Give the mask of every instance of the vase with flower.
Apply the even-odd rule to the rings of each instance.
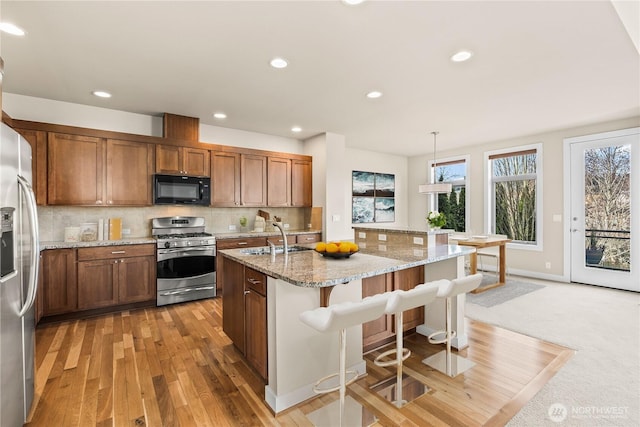
[[[443,214],[445,213],[430,211],[426,218],[427,223],[430,229],[434,230],[439,229],[446,224],[446,216]]]

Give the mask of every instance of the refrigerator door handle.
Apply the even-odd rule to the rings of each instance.
[[[29,311],[35,302],[37,287],[37,282],[39,271],[39,242],[38,225],[37,210],[34,192],[28,181],[23,177],[19,175],[17,177],[19,186],[24,192],[28,216],[29,215],[30,227],[31,258],[29,283],[27,295],[24,305],[18,314],[21,318]]]

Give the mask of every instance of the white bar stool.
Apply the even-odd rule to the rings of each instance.
[[[408,348],[403,348],[403,312],[412,309],[430,304],[436,297],[440,287],[448,283],[450,281],[443,279],[437,281],[421,284],[410,290],[396,290],[389,293],[389,298],[386,306],[385,313],[395,315],[396,348],[383,352],[373,360],[376,365],[381,367],[396,366],[396,376],[395,393],[389,394],[384,392],[383,395],[387,397],[399,408],[409,402],[403,398],[403,362],[410,356],[411,352]],[[429,390],[425,385],[420,394],[412,394],[411,398],[414,399]],[[381,360],[391,355],[395,353],[395,358],[390,360]],[[384,380],[380,384],[386,384],[389,380]],[[374,389],[380,386],[372,386]]]
[[[365,323],[376,319],[382,316],[386,307],[388,298],[388,294],[381,294],[368,297],[358,302],[345,302],[302,312],[299,317],[302,322],[320,332],[339,332],[340,347],[339,360],[339,372],[322,378],[316,382],[313,388],[314,392],[320,394],[339,390],[340,399],[339,418],[340,425],[350,425],[349,414],[362,417],[362,408],[360,404],[350,397],[348,413],[345,411],[346,395],[346,386],[354,381],[359,374],[353,370],[348,372],[353,376],[347,381],[346,358],[346,332],[347,328]],[[332,408],[326,407],[313,412],[307,416],[311,420],[317,425],[332,425],[333,420],[337,421],[334,416],[336,411]],[[338,387],[322,388],[321,384],[337,376],[340,378]]]
[[[451,330],[451,299],[460,294],[467,293],[477,288],[480,284],[482,280],[482,274],[478,273],[476,274],[452,280],[448,283],[442,283],[437,294],[437,298],[444,298],[446,302],[446,321],[445,330],[435,332],[428,337],[429,343],[434,344],[446,344],[446,349],[436,354],[424,359],[423,363],[451,377],[454,377],[474,366],[475,364],[465,358],[451,353],[451,339],[456,336],[456,332]],[[436,339],[436,335],[444,335],[444,339]]]

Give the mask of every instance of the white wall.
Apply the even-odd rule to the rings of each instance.
[[[351,218],[351,171],[356,170],[370,172],[391,174],[395,175],[395,222],[391,223],[381,223],[361,224],[373,227],[406,227],[409,225],[408,220],[408,197],[424,198],[426,204],[426,196],[416,194],[414,195],[408,185],[408,161],[407,157],[356,149],[347,148],[345,154],[347,161],[347,168],[349,175],[349,182],[345,187],[347,203],[345,214],[350,222]]]
[[[480,145],[463,149],[446,151],[438,153],[441,158],[470,154],[470,161],[468,173],[470,178],[470,187],[467,191],[470,195],[470,226],[472,231],[476,233],[488,232],[484,229],[485,219],[484,213],[485,193],[483,178],[485,169],[483,154],[487,151],[538,143],[543,144],[543,213],[543,247],[542,251],[536,251],[520,249],[507,249],[507,263],[510,271],[535,277],[565,280],[568,273],[563,269],[564,246],[563,237],[567,219],[563,217],[561,222],[553,222],[553,215],[563,215],[563,182],[567,178],[563,170],[563,142],[565,138],[639,126],[640,116],[627,119],[600,123],[500,141],[488,141]],[[429,160],[427,156],[409,158],[409,188],[415,188],[426,179],[426,165]],[[427,201],[417,197],[410,197],[408,204],[410,228],[420,226],[424,223],[424,215]],[[551,263],[551,269],[544,267],[547,262]]]
[[[151,136],[161,137],[163,133],[162,126],[162,116],[158,117],[115,110],[8,93],[3,93],[3,109],[10,117],[17,119],[105,130]],[[249,148],[303,154],[304,145],[301,141],[294,139],[203,124],[200,124],[200,141],[219,144]]]

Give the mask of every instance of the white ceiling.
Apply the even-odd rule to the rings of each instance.
[[[326,131],[344,135],[349,147],[406,155],[430,154],[433,146],[430,131],[439,130],[438,150],[521,136],[601,121],[640,115],[640,56],[610,1],[496,1],[441,2],[427,1],[370,1],[358,6],[348,6],[336,1],[214,1],[70,2],[1,1],[0,17],[24,28],[28,34],[23,38],[2,34],[1,54],[6,64],[2,90],[12,93],[154,115],[167,112],[200,118],[202,123],[303,139]],[[474,56],[466,63],[451,63],[449,56],[460,48],[473,50]],[[274,70],[267,63],[277,55],[291,62],[286,70]],[[90,94],[98,88],[113,93],[111,100],[98,99]],[[377,100],[366,99],[365,94],[375,89],[385,94]],[[229,117],[223,122],[211,117],[214,111],[225,111]],[[296,124],[304,131],[294,135],[289,129]]]

